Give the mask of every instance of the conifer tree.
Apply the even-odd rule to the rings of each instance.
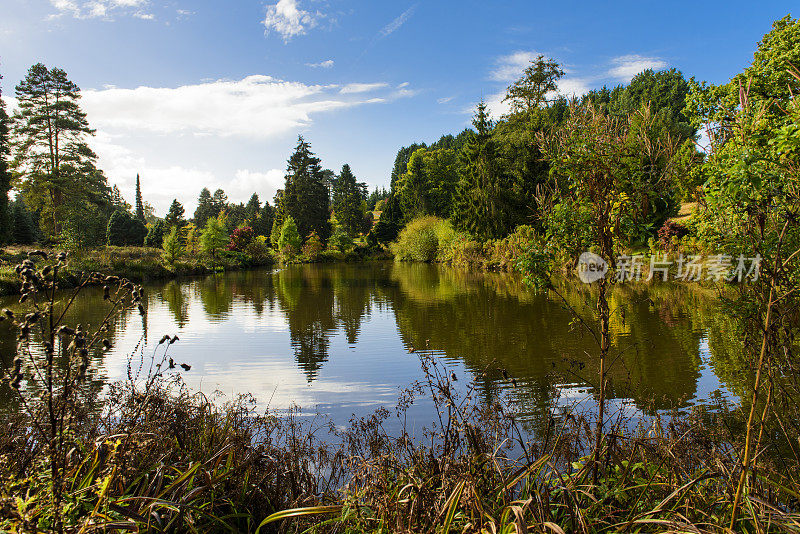
[[[18,107],[13,123],[13,143],[15,150],[12,166],[19,176],[21,191],[29,206],[42,214],[42,219],[51,235],[60,236],[64,222],[83,214],[97,214],[98,207],[110,213],[110,190],[104,175],[95,166],[96,156],[85,140],[94,133],[78,103],[80,96],[80,88],[67,78],[66,72],[57,68],[49,69],[40,62],[30,68],[25,78],[16,88]]]
[[[5,109],[5,103],[2,97],[2,89],[0,86],[0,244],[7,243],[12,238],[11,233],[12,219],[10,211],[9,199],[8,194],[11,188],[11,176],[8,166],[7,158],[10,154],[9,137],[9,118]]]
[[[165,217],[165,221],[168,226],[182,228],[185,224],[184,216],[185,210],[182,204],[176,199],[174,199],[171,204],[167,214]]]
[[[486,103],[482,101],[478,104],[473,123],[476,131],[463,147],[461,155],[461,175],[458,185],[453,213],[453,221],[458,228],[483,239],[504,237],[513,229],[514,205],[510,184],[503,171],[491,133],[493,124],[488,114]]]
[[[209,218],[216,216],[214,212],[214,205],[210,191],[204,187],[201,191],[198,198],[198,205],[194,213],[194,224],[199,228],[204,228]]]
[[[288,162],[283,201],[285,214],[292,217],[296,224],[301,237],[307,237],[313,230],[325,242],[330,235],[329,214],[329,192],[325,185],[325,177],[318,158],[311,152],[309,144],[300,136],[295,150]]]
[[[138,172],[136,178],[135,203],[135,217],[144,223],[146,220],[143,200],[141,192],[140,182],[140,178]]]
[[[349,165],[345,163],[339,175],[334,182],[334,190],[332,194],[333,202],[333,208],[338,225],[350,236],[354,236],[363,229],[364,211],[362,208],[365,200],[363,196],[362,191]]]

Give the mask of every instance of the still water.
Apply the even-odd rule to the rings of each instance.
[[[141,341],[146,358],[165,349],[157,343],[164,334],[179,335],[180,341],[169,348],[174,360],[192,365],[184,377],[190,387],[208,394],[219,392],[226,398],[249,392],[264,406],[280,410],[296,405],[306,413],[323,413],[342,424],[354,414],[363,416],[381,406],[394,407],[400,390],[423,378],[419,357],[428,354],[447,364],[462,387],[472,382],[483,400],[503,396],[522,414],[532,419],[554,405],[593,401],[597,349],[592,338],[575,325],[572,314],[559,297],[530,291],[517,276],[468,272],[436,265],[379,263],[291,266],[271,271],[239,272],[145,286],[146,316],[133,312],[122,316],[111,331],[112,350],[94,355],[96,385],[126,378],[130,353]],[[712,297],[686,287],[619,288],[610,302],[618,311],[612,320],[613,364],[610,376],[610,394],[615,406],[644,413],[735,400],[741,379],[735,370],[736,340],[730,338],[726,317]],[[98,324],[104,311],[98,304],[99,293],[94,289],[76,301],[71,323]],[[0,325],[0,349],[6,366],[14,349],[13,334],[4,323]],[[576,308],[588,300],[585,285],[564,288],[565,301]],[[9,391],[0,391],[0,404],[9,401]],[[0,306],[17,306],[14,299],[5,299]]]

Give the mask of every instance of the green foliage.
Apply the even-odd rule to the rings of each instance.
[[[461,154],[461,175],[457,187],[452,218],[456,228],[482,239],[501,238],[508,234],[515,226],[517,213],[510,180],[503,167],[495,143],[491,135],[493,125],[489,117],[485,102],[479,102],[473,122],[476,131],[463,147]]]
[[[513,113],[527,113],[539,107],[546,99],[547,95],[558,90],[557,82],[565,74],[558,63],[539,54],[524,71],[522,77],[508,87],[504,101],[510,102]]]
[[[60,239],[65,222],[78,219],[81,213],[94,213],[108,218],[111,214],[111,191],[102,172],[95,167],[96,156],[85,139],[95,132],[89,127],[85,113],[79,108],[80,88],[68,79],[64,71],[57,68],[50,69],[40,63],[30,68],[25,78],[16,88],[18,107],[13,123],[14,156],[12,165],[19,178],[19,188],[27,204],[41,215],[40,222],[48,236]]]
[[[182,204],[176,199],[174,199],[171,204],[167,214],[164,219],[166,224],[171,227],[178,226],[176,227],[182,228],[186,223],[184,216],[185,210]]]
[[[114,246],[142,246],[147,235],[148,231],[144,224],[139,220],[126,211],[115,211],[110,218],[107,225],[106,240],[107,244]]]
[[[25,245],[33,244],[37,239],[38,235],[37,233],[38,225],[35,219],[35,214],[29,211],[20,195],[11,204],[12,232],[11,238],[14,243]]]
[[[448,217],[452,209],[453,192],[457,183],[458,175],[457,165],[458,161],[457,152],[449,148],[419,148],[410,156],[407,166],[407,170],[396,183],[396,191],[404,217],[409,219],[425,215],[434,215],[442,217]]]
[[[452,240],[453,232],[452,227],[449,222],[433,216],[426,216],[412,220],[400,233],[396,242],[390,244],[396,260],[403,261],[430,262],[436,260],[440,245],[439,236]]]
[[[282,225],[279,238],[277,242],[279,251],[286,257],[292,257],[298,253],[302,242],[298,230],[297,226],[292,216],[287,216]]]
[[[328,242],[329,248],[335,249],[342,253],[346,252],[353,247],[353,239],[342,227],[337,225],[332,236],[330,238]]]
[[[144,223],[146,222],[144,204],[141,191],[140,180],[139,173],[136,177],[135,196],[135,217]]]
[[[365,200],[362,189],[357,182],[348,164],[345,164],[335,181],[332,193],[332,205],[337,223],[348,235],[355,236],[364,229],[364,204]]]
[[[545,226],[546,230],[545,235],[549,248],[553,253],[553,260],[558,265],[574,267],[580,255],[591,248],[593,244],[594,230],[593,209],[587,202],[572,198],[567,198],[555,205],[546,213]]]
[[[11,188],[11,181],[12,177],[8,165],[8,158],[10,154],[10,144],[9,135],[10,123],[5,106],[5,102],[2,97],[2,89],[0,86],[0,244],[4,244],[10,241],[13,237],[13,218],[10,207],[8,194]]]
[[[309,235],[313,230],[325,242],[330,235],[329,214],[329,192],[325,183],[325,176],[320,165],[320,160],[311,152],[309,144],[300,136],[295,150],[289,159],[281,208],[285,215],[293,218],[300,235]]]
[[[226,229],[224,213],[220,213],[218,216],[209,218],[199,238],[199,244],[201,251],[215,261],[217,260],[219,254],[228,242],[228,235]]]
[[[159,248],[161,247],[165,235],[168,231],[169,227],[164,220],[159,219],[155,223],[150,225],[143,244],[148,247]]]
[[[180,233],[178,227],[173,225],[163,239],[162,246],[162,257],[167,264],[174,266],[175,262],[180,258],[183,248],[180,237]]]

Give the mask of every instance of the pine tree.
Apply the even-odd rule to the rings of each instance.
[[[96,156],[87,143],[86,138],[94,134],[78,104],[80,88],[68,79],[64,70],[56,68],[50,69],[40,63],[30,68],[25,78],[16,88],[18,107],[13,123],[13,140],[15,155],[12,164],[20,179],[20,189],[28,204],[42,215],[48,231],[54,236],[60,236],[65,222],[71,219],[79,220],[86,214],[97,216],[99,207],[108,217],[111,211],[110,190],[104,175],[95,166]]]
[[[167,214],[165,217],[165,221],[168,226],[182,228],[186,223],[184,216],[185,211],[183,205],[176,199],[174,199],[171,204]]]
[[[345,164],[342,169],[339,175],[334,182],[334,189],[332,194],[334,211],[337,223],[349,236],[354,236],[363,229],[364,213],[362,207],[364,201],[363,192],[350,168],[349,164]]]
[[[461,176],[458,184],[452,218],[456,227],[483,239],[504,237],[512,230],[515,211],[510,184],[503,171],[491,133],[493,125],[489,117],[485,102],[481,101],[478,105],[473,122],[476,131],[463,147],[461,155]]]
[[[253,222],[259,215],[261,208],[261,203],[257,193],[253,193],[245,207],[246,217],[248,221]]]
[[[8,194],[11,188],[11,175],[8,168],[7,158],[10,154],[9,137],[9,118],[5,109],[5,103],[2,97],[2,89],[0,86],[0,244],[8,243],[12,236],[12,218],[10,210]]]
[[[313,230],[325,242],[330,235],[329,214],[329,192],[325,185],[324,174],[320,165],[320,159],[314,156],[310,149],[310,145],[300,136],[295,150],[288,162],[283,201],[285,214],[292,217],[296,224],[301,237],[307,237]]]
[[[214,212],[214,205],[210,191],[204,187],[201,191],[198,200],[198,205],[194,213],[194,224],[199,228],[204,228],[209,218],[216,216]]]
[[[11,204],[11,208],[12,230],[11,241],[16,244],[26,245],[33,244],[37,239],[36,224],[34,220],[33,214],[29,211],[22,198],[19,195]]]
[[[226,193],[221,189],[217,189],[212,196],[213,216],[218,216],[221,212],[225,211],[228,206],[228,199]]]
[[[146,221],[144,206],[141,190],[140,183],[140,178],[138,172],[136,178],[135,203],[135,214],[136,218],[145,223]]]

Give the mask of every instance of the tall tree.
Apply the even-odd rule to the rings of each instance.
[[[9,137],[9,118],[5,109],[5,103],[2,97],[2,87],[0,87],[0,244],[8,242],[12,237],[11,233],[12,219],[10,211],[9,199],[8,194],[11,188],[11,176],[8,166],[7,158],[10,154]]]
[[[527,113],[545,103],[548,94],[557,91],[557,82],[565,74],[558,63],[540,54],[525,70],[521,78],[508,87],[506,96],[503,101],[510,101],[512,113]]]
[[[49,69],[39,62],[30,68],[25,78],[16,88],[18,111],[14,114],[13,135],[15,154],[12,164],[20,179],[20,188],[28,204],[43,215],[42,221],[47,223],[47,230],[54,235],[60,235],[65,222],[82,212],[92,214],[99,205],[110,212],[110,193],[105,176],[95,168],[96,156],[87,143],[87,137],[94,134],[78,104],[80,97],[80,88],[67,78],[66,72],[57,68]]]
[[[344,231],[350,236],[354,236],[364,229],[364,214],[363,205],[365,200],[362,191],[349,165],[344,164],[340,173],[334,182],[335,186],[332,194],[334,211],[337,222]]]
[[[214,192],[212,198],[213,216],[217,216],[228,207],[228,198],[225,192],[220,188]]]
[[[198,205],[194,213],[194,224],[199,228],[204,228],[209,218],[216,216],[214,212],[214,205],[210,191],[204,187],[201,191],[198,198]]]
[[[504,172],[491,133],[493,125],[487,111],[485,102],[481,101],[478,105],[473,122],[476,132],[464,146],[461,155],[461,174],[456,193],[456,200],[453,212],[453,221],[459,229],[467,231],[480,238],[502,238],[513,229],[515,209],[508,178]]]
[[[182,204],[176,199],[174,199],[171,204],[167,214],[165,217],[165,221],[168,226],[184,227],[186,220],[185,222],[184,216],[185,210]]]
[[[261,208],[261,203],[259,197],[257,193],[253,193],[245,207],[246,217],[251,222],[259,215]]]
[[[136,178],[135,201],[135,217],[144,223],[146,219],[143,199],[142,196],[140,182],[140,177],[138,172]]]
[[[289,159],[285,178],[284,199],[285,214],[291,216],[295,222],[302,238],[307,237],[313,230],[325,242],[330,235],[329,214],[329,192],[325,185],[325,177],[318,158],[311,152],[309,144],[300,136],[295,150]]]

